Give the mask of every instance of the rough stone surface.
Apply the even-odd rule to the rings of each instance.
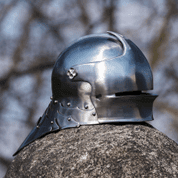
[[[49,134],[42,138],[37,140],[22,150],[15,158],[12,162],[6,174],[5,178],[23,178],[31,177],[51,178],[66,177],[71,178],[75,177],[79,178],[96,177],[108,178],[113,177],[125,178],[130,177],[160,177],[169,178],[178,177],[178,145],[166,136],[154,128],[146,124],[139,124],[105,125],[83,126],[82,127],[63,130],[56,133]]]

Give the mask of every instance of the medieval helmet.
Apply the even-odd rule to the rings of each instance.
[[[137,46],[131,41],[116,33],[110,31],[105,34],[100,34],[84,36],[64,50],[59,56],[54,66],[52,74],[52,94],[51,101],[43,116],[39,118],[37,124],[14,155],[18,153],[21,149],[38,138],[45,135],[45,134],[67,128],[76,127],[83,125],[107,123],[148,121],[153,120],[152,111],[153,100],[158,96],[141,92],[153,89],[153,78],[150,66],[146,58]]]

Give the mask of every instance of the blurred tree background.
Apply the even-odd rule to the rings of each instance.
[[[17,149],[35,124],[46,108],[50,100],[51,92],[51,72],[56,59],[60,52],[73,41],[81,36],[93,33],[104,33],[108,30],[117,32],[132,40],[143,52],[146,56],[152,68],[154,77],[154,90],[151,92],[159,95],[154,105],[154,116],[155,120],[149,123],[151,124],[177,142],[178,142],[178,120],[177,116],[178,110],[178,29],[178,0],[83,0],[5,0],[0,0],[0,64],[1,68],[0,73],[0,168],[1,176],[3,176],[12,159],[12,155]]]

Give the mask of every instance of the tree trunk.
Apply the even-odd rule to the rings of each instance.
[[[104,177],[108,178],[112,177],[120,177],[124,178],[129,177],[167,177],[169,178],[178,177],[178,145],[173,141],[163,134],[148,124],[144,123],[138,123],[128,124],[129,123],[116,125],[110,124],[82,126],[78,128],[72,128],[49,134],[42,138],[37,140],[26,147],[18,154],[12,162],[4,178],[39,177],[43,178],[74,177],[80,178],[95,177]]]

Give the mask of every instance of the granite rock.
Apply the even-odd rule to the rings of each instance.
[[[64,177],[71,178],[75,177],[79,178],[98,177],[106,178],[115,177],[123,178],[132,177],[167,177],[169,178],[178,177],[178,145],[172,140],[148,124],[144,123],[135,123],[131,124],[122,124],[118,125],[110,124],[83,126],[76,128],[72,128],[49,134],[44,137],[37,140],[26,147],[18,154],[12,162],[4,178],[25,178],[29,177],[40,178],[53,178]]]

